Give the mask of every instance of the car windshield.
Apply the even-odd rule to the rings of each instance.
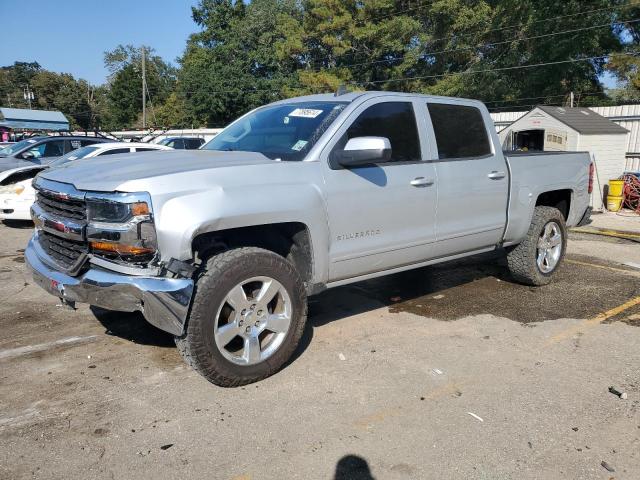
[[[48,165],[53,168],[61,166],[66,164],[71,161],[79,159],[84,158],[94,151],[98,150],[99,146],[86,146],[68,153],[62,157],[51,162]]]
[[[41,139],[26,139],[11,145],[9,145],[0,150],[0,155],[5,156],[11,155],[20,151],[37,143]]]
[[[306,102],[280,105],[268,106],[257,110],[231,124],[205,145],[200,148],[204,150],[258,152],[273,160],[292,161],[301,161],[339,114],[346,107],[347,103],[333,102]]]

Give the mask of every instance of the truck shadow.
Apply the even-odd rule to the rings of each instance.
[[[433,297],[446,298],[448,292],[469,285],[487,278],[492,278],[494,282],[513,282],[506,268],[506,261],[502,253],[492,252],[456,261],[411,270],[360,282],[328,290],[310,300],[310,320],[313,326],[318,327],[340,319],[382,307],[390,307],[393,312],[405,310],[420,314],[436,314],[435,307]],[[460,302],[460,292],[455,291],[455,303]],[[466,308],[460,312],[467,316],[473,309]],[[422,303],[412,304],[417,300],[423,300]],[[419,305],[423,306],[425,311],[420,311]],[[450,297],[445,303],[452,303]],[[517,288],[527,288],[518,285]]]
[[[619,265],[613,268],[601,260],[577,255],[570,255],[557,272],[549,285],[538,287],[525,286],[514,281],[507,270],[505,253],[498,251],[369,280],[326,291],[310,300],[310,323],[316,328],[347,317],[382,307],[388,307],[391,313],[405,312],[442,321],[452,321],[469,316],[488,314],[509,319],[530,326],[538,322],[568,318],[589,318],[619,305],[640,294],[640,284],[635,277],[627,277],[630,281],[624,281]]]
[[[299,346],[288,364],[297,360],[312,342],[314,329],[386,306],[391,314],[404,312],[441,321],[452,321],[474,315],[489,314],[532,326],[539,322],[564,318],[589,318],[623,303],[640,294],[640,284],[635,276],[625,283],[620,280],[620,272],[603,265],[594,265],[599,260],[574,255],[560,268],[551,284],[543,287],[531,287],[518,284],[509,276],[504,252],[492,252],[459,260],[403,272],[328,290],[309,299],[308,323]],[[92,307],[93,314],[104,326],[107,333],[136,343],[174,349],[173,337],[147,323],[141,314],[112,312]]]
[[[138,344],[169,348],[175,348],[175,344],[172,335],[161,330],[148,323],[144,318],[142,314],[138,312],[121,312],[105,310],[99,307],[91,306],[90,308],[93,314],[96,318],[104,327],[107,335],[115,336]]]

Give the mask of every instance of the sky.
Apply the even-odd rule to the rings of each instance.
[[[24,1],[12,0],[0,0],[3,46],[0,50],[0,65],[10,65],[17,61],[36,61],[45,69],[58,72],[70,73],[93,84],[103,84],[108,74],[103,64],[103,54],[120,44],[145,45],[153,47],[164,60],[175,64],[176,58],[182,55],[189,35],[198,30],[191,17],[191,6],[197,4],[196,0],[31,0]]]

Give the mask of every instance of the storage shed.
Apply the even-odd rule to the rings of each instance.
[[[596,166],[596,176],[594,180],[594,193],[592,197],[592,207],[600,211],[604,205],[605,188],[609,179],[617,178],[625,171],[628,130],[587,108],[572,108],[552,106],[538,106],[514,122],[499,133],[504,150],[535,151],[587,151],[591,154]]]
[[[9,108],[0,108],[0,127],[4,127],[8,129],[17,130],[54,131],[69,131],[69,123],[65,116],[59,111],[51,111]]]

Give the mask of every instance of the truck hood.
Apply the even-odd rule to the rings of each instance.
[[[254,165],[276,162],[259,153],[251,152],[237,152],[194,150],[169,150],[162,151],[133,153],[110,155],[102,157],[74,160],[63,166],[46,170],[39,175],[50,180],[73,184],[77,189],[84,190],[109,192],[118,190],[118,187],[126,182],[192,171],[217,169],[227,167]]]

